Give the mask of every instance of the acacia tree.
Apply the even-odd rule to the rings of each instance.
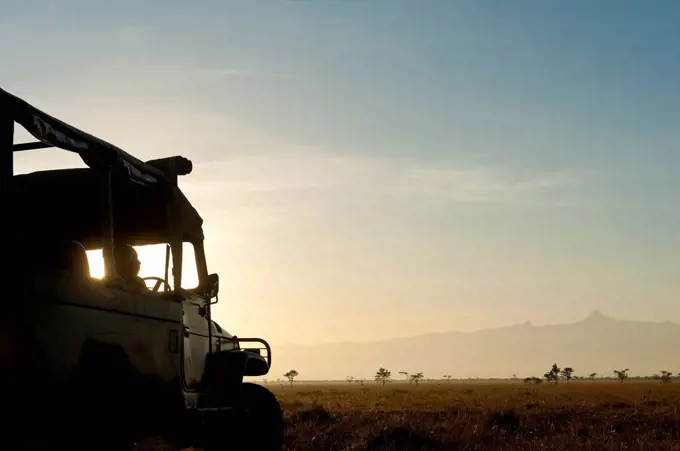
[[[562,375],[566,380],[568,384],[569,382],[572,377],[572,373],[574,372],[573,368],[569,367],[565,367],[561,372]]]
[[[376,374],[374,378],[376,382],[376,383],[380,383],[384,386],[386,382],[390,381],[391,379],[391,371],[388,370],[382,367],[376,372]]]
[[[292,388],[295,377],[296,377],[300,374],[294,369],[293,369],[288,372],[284,374],[284,378],[285,377],[289,380],[291,388]]]
[[[414,382],[417,386],[418,384],[418,382],[423,379],[424,376],[422,372],[420,372],[410,376],[411,383],[412,382]]]
[[[598,374],[594,372],[589,374],[589,379],[594,383],[596,375]]]
[[[660,378],[663,383],[667,383],[671,382],[671,378],[672,374],[673,373],[663,370],[662,369]]]
[[[561,371],[559,367],[554,363],[549,371],[544,374],[544,378],[549,382],[553,381],[556,385],[558,383],[560,371]]]
[[[450,381],[452,377],[452,376],[447,374],[442,377],[446,380],[447,380],[447,383],[450,383]]]
[[[348,376],[347,375],[346,380],[350,385],[354,380],[354,377],[352,376]]]
[[[622,384],[624,380],[628,378],[628,373],[629,369],[627,368],[623,370],[614,370],[614,372],[617,376],[619,379]]]
[[[408,372],[404,371],[400,371],[399,374],[403,375],[406,381],[413,382],[410,380],[410,376]]]

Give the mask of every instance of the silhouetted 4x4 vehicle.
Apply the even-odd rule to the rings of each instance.
[[[0,376],[4,390],[2,448],[18,444],[18,449],[52,449],[129,450],[139,438],[158,434],[178,448],[191,446],[214,450],[280,450],[283,430],[281,408],[273,394],[261,385],[244,382],[244,376],[265,376],[271,365],[271,348],[265,340],[232,336],[211,319],[211,307],[217,300],[219,281],[217,274],[208,273],[201,217],[178,187],[177,178],[191,173],[192,162],[180,156],[143,162],[115,146],[52,117],[6,91],[0,90],[0,172],[3,250],[2,279],[2,312],[0,316]],[[129,286],[117,271],[115,247],[154,245],[165,246],[165,273],[149,278],[154,285],[145,290]],[[87,167],[14,174],[14,153],[54,147],[79,154]],[[86,251],[103,249],[104,278],[92,278]],[[198,285],[191,289],[183,289],[182,262],[187,259],[195,261]],[[16,124],[26,129],[38,142],[13,143]]]

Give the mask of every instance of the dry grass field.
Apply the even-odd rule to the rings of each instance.
[[[286,450],[488,450],[680,450],[680,382],[665,384],[658,381],[627,381],[622,383],[615,381],[573,381],[569,383],[529,385],[522,382],[422,383],[418,386],[394,382],[381,387],[374,383],[356,384],[297,384],[293,387],[268,384],[281,402],[287,423]]]
[[[373,383],[358,384],[296,383],[293,387],[268,384],[281,403],[286,421],[286,450],[312,451],[445,450],[628,450],[680,450],[680,381],[664,384],[658,381],[628,381],[621,383],[614,381],[573,381],[569,383],[530,385],[521,382],[422,382],[417,386],[401,382],[392,382],[382,387]],[[136,449],[145,450],[169,450],[161,444],[152,440]]]

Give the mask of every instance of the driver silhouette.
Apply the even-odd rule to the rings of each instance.
[[[148,291],[148,288],[142,278],[139,277],[139,273],[141,265],[136,250],[131,246],[126,244],[124,245],[115,245],[113,251],[117,274],[131,287],[137,291]]]

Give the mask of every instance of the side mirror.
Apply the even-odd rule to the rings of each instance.
[[[205,297],[209,300],[213,299],[213,298],[217,297],[219,290],[219,278],[218,274],[214,273],[209,275],[206,281],[205,292]]]

